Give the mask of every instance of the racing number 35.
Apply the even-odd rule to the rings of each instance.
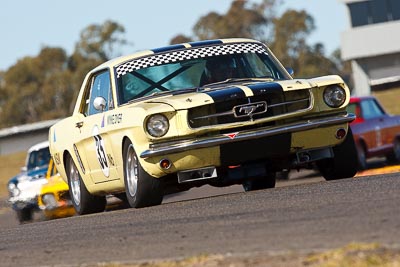
[[[100,135],[95,135],[94,138],[95,139],[96,151],[97,158],[99,162],[104,175],[107,177],[109,177],[109,166],[107,160],[106,152],[104,144],[104,141]]]

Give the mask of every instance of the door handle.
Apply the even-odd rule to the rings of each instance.
[[[77,122],[75,126],[80,129],[83,125],[83,121],[79,121],[81,122]]]

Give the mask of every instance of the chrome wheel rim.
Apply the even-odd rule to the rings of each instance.
[[[76,168],[71,159],[70,170],[70,180],[72,195],[74,201],[77,206],[78,204],[79,206],[81,197],[80,184],[80,180],[79,173]]]
[[[131,144],[128,148],[127,152],[126,173],[128,191],[131,197],[135,197],[137,192],[138,176],[138,164],[136,156],[132,145]]]

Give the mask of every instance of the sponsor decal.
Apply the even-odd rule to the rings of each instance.
[[[190,49],[184,49],[185,45],[175,45],[151,50],[155,53],[161,53],[132,60],[117,66],[116,70],[117,78],[119,78],[124,75],[135,70],[169,63],[183,61],[189,59],[211,57],[211,56],[231,54],[254,53],[266,54],[267,52],[263,46],[257,43],[243,43],[221,44],[217,44],[221,41],[215,41],[207,43],[199,43],[201,42],[188,43],[193,47]],[[169,53],[164,53],[175,49],[176,51]]]
[[[112,156],[113,155],[107,154],[108,161],[109,161],[111,165],[115,166],[114,160]]]
[[[105,119],[105,115],[103,115],[101,124],[101,128],[104,128],[105,124],[104,123]]]
[[[58,165],[61,163],[60,158],[60,157],[59,153],[55,153],[53,157],[55,163]]]
[[[113,114],[108,116],[107,119],[107,123],[108,125],[112,124],[110,125],[118,124],[122,122],[122,113],[117,113],[119,114]]]
[[[95,125],[92,132],[94,140],[95,140],[96,154],[97,158],[103,173],[105,177],[109,177],[110,173],[109,166],[107,160],[107,155],[105,147],[105,144],[103,139],[99,133],[98,127],[99,126]]]

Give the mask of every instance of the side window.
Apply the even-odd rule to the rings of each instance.
[[[100,97],[104,98],[106,102],[105,111],[115,108],[113,106],[113,101],[111,89],[110,78],[109,73],[108,71],[104,71],[99,73],[98,73],[93,76],[90,91],[90,97],[87,101],[88,101],[87,106],[88,104],[88,110],[87,114],[85,111],[85,114],[90,115],[96,114],[102,112],[100,111],[95,109],[93,105],[94,100],[98,97]]]
[[[85,88],[85,90],[82,101],[81,105],[81,109],[80,110],[83,115],[88,116],[89,109],[90,93],[90,88]]]
[[[48,164],[50,159],[50,154],[49,149],[48,147],[35,151],[33,151],[29,154],[27,164],[27,169],[29,170],[37,168]]]
[[[361,104],[363,116],[366,119],[370,119],[378,117],[383,115],[384,113],[374,100],[369,100],[365,101],[362,101]]]

